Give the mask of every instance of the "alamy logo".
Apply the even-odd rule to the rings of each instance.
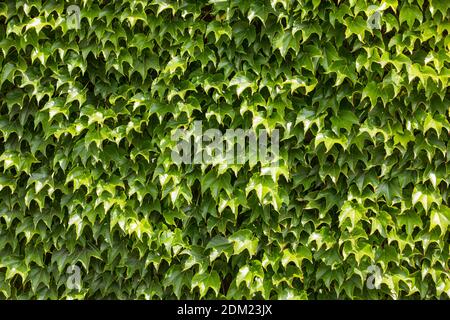
[[[367,270],[369,276],[368,276],[366,281],[366,285],[369,290],[376,289],[380,289],[382,280],[382,273],[380,268],[376,265],[370,265]]]
[[[80,291],[81,289],[81,271],[79,267],[75,265],[70,265],[72,266],[69,266],[66,272],[66,273],[70,274],[68,278],[66,283],[66,287],[71,290],[76,290]]]
[[[382,11],[385,7],[379,7],[375,5],[372,5],[368,7],[368,11],[369,17],[367,21],[367,26],[372,30],[377,29],[377,30],[381,29],[381,23]]]
[[[278,165],[279,151],[279,129],[272,130],[269,135],[265,129],[258,130],[258,135],[253,130],[235,129],[227,129],[224,134],[219,129],[211,128],[203,131],[202,121],[195,121],[192,130],[177,129],[172,136],[172,141],[178,142],[172,152],[172,160],[177,164],[211,164],[213,165],[226,163],[227,165],[238,164],[243,164],[247,162],[252,166],[259,162],[264,166],[276,167]]]
[[[67,19],[67,24],[69,29],[80,29],[80,10],[79,6],[75,5],[71,5],[67,8],[66,12],[68,16]]]

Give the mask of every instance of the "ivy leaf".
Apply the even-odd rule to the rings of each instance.
[[[299,50],[299,42],[295,35],[288,31],[286,32],[282,32],[277,34],[273,40],[274,46],[274,48],[279,50],[282,57],[285,57],[289,49],[292,48],[296,54]]]
[[[365,211],[363,207],[362,206],[358,204],[354,204],[348,201],[346,202],[345,202],[341,209],[341,211],[339,217],[339,223],[340,227],[344,227],[347,220],[349,221],[351,225],[351,229],[354,229],[360,220],[364,219],[365,215]]]
[[[407,22],[408,26],[411,27],[414,25],[415,20],[418,20],[421,24],[423,21],[423,15],[419,7],[415,5],[411,5],[407,4],[400,9],[400,13],[399,18],[400,24],[404,22]]]
[[[252,92],[252,93],[257,90],[257,86],[255,77],[253,77],[248,74],[242,73],[237,73],[231,80],[228,87],[237,86],[236,91],[237,95],[240,96],[245,89],[250,88]]]
[[[214,34],[216,43],[220,39],[222,35],[226,35],[231,41],[232,37],[232,28],[227,24],[222,23],[218,21],[213,21],[209,23],[208,23],[205,34],[206,36],[211,32],[215,33]]]
[[[258,240],[254,238],[253,234],[250,230],[246,229],[244,229],[233,233],[229,238],[229,239],[233,244],[233,248],[234,254],[239,254],[245,250],[247,250],[250,255],[251,256],[255,255],[257,251],[258,247]]]
[[[401,199],[402,194],[401,193],[401,188],[398,179],[393,179],[389,181],[385,181],[379,184],[376,188],[376,194],[379,196],[384,196],[388,203],[392,203],[392,202],[395,198],[400,199]]]
[[[271,7],[266,7],[266,5],[265,0],[260,0],[262,1],[253,1],[251,2],[249,10],[247,16],[250,23],[255,19],[253,18],[258,18],[264,25],[267,20],[268,15],[271,11]]]
[[[195,274],[192,279],[192,289],[198,287],[200,291],[200,298],[204,297],[209,289],[213,289],[218,296],[221,285],[221,281],[219,276],[217,272],[213,270],[210,274],[204,273],[199,274]]]
[[[412,196],[412,204],[414,205],[419,202],[421,203],[424,209],[428,212],[431,207],[433,203],[440,205],[442,201],[442,199],[438,194],[423,186],[420,185],[415,187]]]
[[[189,283],[194,280],[191,277],[189,272],[183,271],[181,265],[172,265],[164,277],[163,284],[166,287],[173,287],[173,292],[178,299],[182,296],[182,290],[184,286],[189,287]]]
[[[430,222],[430,231],[438,225],[441,231],[441,235],[443,236],[449,231],[448,227],[450,223],[450,210],[447,206],[441,205],[440,207],[431,211]]]
[[[292,262],[299,268],[303,267],[302,266],[302,261],[305,259],[309,260],[310,262],[314,261],[312,259],[312,254],[310,250],[306,247],[300,246],[295,250],[293,250],[293,252],[289,250],[284,250],[283,252],[283,256],[281,260],[282,265],[286,268],[287,264],[291,262]]]
[[[351,129],[354,124],[358,124],[359,120],[351,110],[340,110],[338,115],[331,118],[332,127],[335,134],[339,136],[340,130],[341,128],[345,129],[347,132],[351,132]]]
[[[256,39],[256,32],[255,27],[244,22],[240,21],[233,25],[233,34],[236,45],[238,48],[245,40],[247,41],[247,45],[251,45]]]

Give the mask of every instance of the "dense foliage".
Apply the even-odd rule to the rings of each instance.
[[[270,298],[275,299],[316,298],[448,298],[450,294],[449,264],[450,180],[449,148],[450,2],[446,0],[333,0],[229,0],[111,1],[5,0],[0,3],[0,298]],[[259,164],[223,165],[176,164],[170,156],[176,142],[171,137],[176,128],[190,128],[195,120],[201,120],[204,127],[280,130],[280,165],[265,176]],[[81,268],[81,291],[67,285],[73,265]],[[80,28],[68,24],[68,5],[80,6]],[[379,29],[366,23],[376,10],[381,16]],[[380,287],[370,288],[367,280],[376,274]]]

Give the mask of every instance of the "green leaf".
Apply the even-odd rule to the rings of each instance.
[[[256,79],[248,74],[243,73],[239,73],[234,76],[231,80],[228,87],[237,86],[236,91],[237,95],[240,96],[245,89],[250,88],[252,93],[257,90],[257,88]]]
[[[247,250],[250,256],[254,256],[256,254],[258,247],[258,240],[254,238],[253,234],[250,230],[246,229],[244,229],[233,233],[229,238],[229,239],[233,244],[234,255],[235,254],[239,254],[245,250]]]
[[[413,27],[415,20],[418,20],[421,24],[423,21],[423,15],[419,7],[415,5],[412,5],[406,4],[400,9],[400,13],[399,18],[400,24],[406,21],[409,27]]]
[[[449,231],[448,227],[450,223],[450,210],[447,206],[441,205],[440,207],[431,211],[430,222],[430,231],[438,225],[441,231],[441,235],[443,236]]]
[[[364,207],[358,204],[355,204],[351,202],[347,201],[348,202],[345,202],[341,209],[339,217],[339,226],[343,228],[346,224],[347,219],[349,221],[351,225],[351,229],[354,229],[359,222],[360,220],[364,219],[366,214],[365,213]]]
[[[213,289],[218,296],[221,285],[221,281],[219,276],[217,272],[213,270],[210,274],[204,273],[199,274],[195,274],[192,279],[192,289],[198,287],[200,291],[200,298],[204,297],[208,291],[209,289]]]

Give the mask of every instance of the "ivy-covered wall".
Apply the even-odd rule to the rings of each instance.
[[[141,299],[208,298],[318,299],[323,298],[446,298],[450,297],[449,244],[450,215],[448,185],[450,181],[449,146],[450,2],[446,0],[270,0],[203,0],[109,1],[8,0],[0,2],[0,299],[9,298],[137,298]],[[196,120],[205,128],[280,131],[278,165],[265,170],[261,164],[176,163],[171,155],[178,142],[172,138],[177,129],[191,129]]]

